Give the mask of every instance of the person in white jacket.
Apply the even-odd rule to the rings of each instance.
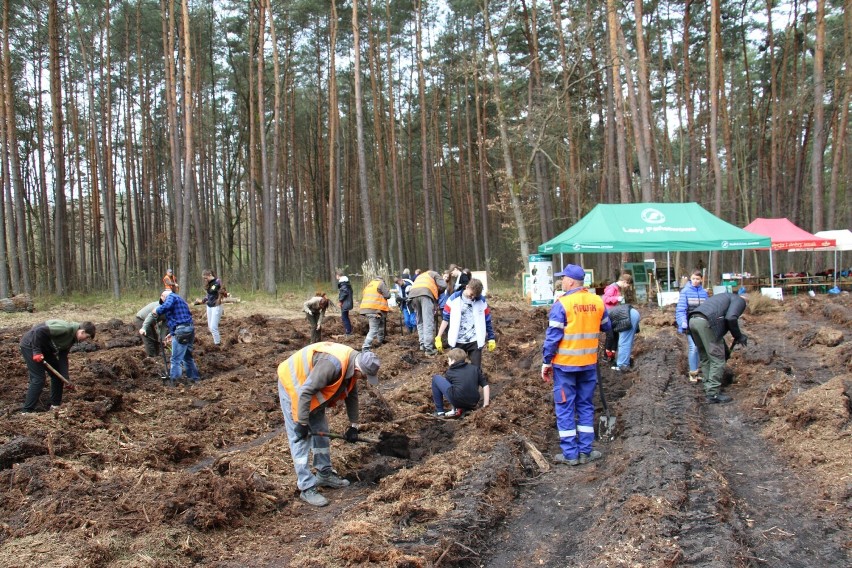
[[[495,333],[492,325],[490,309],[482,293],[483,285],[479,279],[471,279],[463,290],[458,291],[452,294],[444,305],[441,324],[435,340],[435,346],[439,351],[443,351],[443,343],[441,338],[444,332],[448,328],[448,343],[450,347],[459,348],[465,351],[472,364],[481,367],[481,356],[483,347],[487,345],[488,351],[493,351],[496,347]]]

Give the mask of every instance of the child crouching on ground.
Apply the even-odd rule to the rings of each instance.
[[[479,386],[483,388],[483,408],[488,406],[490,402],[490,391],[488,383],[479,367],[466,362],[466,352],[459,348],[453,348],[447,354],[449,367],[445,375],[434,375],[432,381],[432,388],[433,398],[436,408],[435,415],[450,418],[460,418],[465,411],[475,409],[480,401]],[[444,412],[444,398],[452,405],[448,411]]]

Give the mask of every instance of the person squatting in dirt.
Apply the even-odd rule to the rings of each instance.
[[[730,355],[730,351],[736,344],[747,345],[748,336],[740,330],[738,321],[746,307],[745,299],[733,293],[723,293],[714,295],[693,310],[689,315],[688,325],[691,336],[697,347],[704,378],[703,382],[707,403],[726,403],[732,401],[732,397],[720,392],[725,364]],[[724,338],[729,331],[734,339],[729,350]]]
[[[338,283],[338,305],[341,311],[341,318],[344,328],[345,335],[348,339],[352,334],[352,326],[349,313],[353,308],[354,304],[353,290],[349,279],[339,268],[336,272],[336,276]]]
[[[635,334],[639,332],[640,313],[626,301],[627,294],[631,292],[633,278],[630,273],[623,273],[617,281],[604,289],[603,300],[610,319],[612,331],[606,334],[605,354],[608,360],[614,363],[611,369],[622,372],[630,371],[632,350]]]
[[[485,298],[482,294],[483,284],[479,279],[471,279],[464,288],[452,294],[446,302],[442,311],[442,321],[434,342],[438,352],[443,352],[443,345],[442,334],[449,328],[447,342],[449,346],[461,348],[467,355],[474,366],[481,367],[482,350],[487,344],[488,352],[493,351],[496,347],[495,333],[492,324],[491,312]]]
[[[554,463],[574,466],[598,459],[603,455],[593,448],[594,434],[594,413],[593,394],[598,379],[597,372],[598,341],[600,332],[610,332],[611,327],[607,311],[602,299],[583,287],[585,273],[582,267],[569,263],[556,277],[562,277],[562,289],[564,293],[552,306],[548,318],[549,322],[544,341],[541,375],[545,381],[552,382],[557,426],[562,452],[553,457]]]
[[[194,383],[200,380],[200,374],[194,361],[193,354],[195,335],[194,323],[189,306],[183,298],[169,290],[164,290],[161,294],[158,307],[148,315],[139,331],[140,335],[147,335],[147,330],[151,328],[158,317],[165,316],[169,334],[165,337],[164,342],[171,341],[170,382],[171,386],[175,386],[185,367],[187,378]]]
[[[689,380],[696,383],[699,379],[700,361],[698,348],[689,330],[688,320],[692,311],[709,298],[708,292],[702,287],[703,277],[701,270],[696,269],[692,273],[688,284],[681,289],[678,303],[676,307],[675,316],[678,333],[687,335],[688,347],[688,358]]]
[[[142,336],[143,344],[145,351],[147,357],[155,357],[159,355],[162,348],[162,342],[168,333],[165,317],[162,314],[151,322],[150,328],[146,328],[146,333]],[[139,310],[136,315],[136,324],[138,329],[143,328],[146,317],[160,305],[160,301],[153,301]]]
[[[205,304],[208,328],[212,336],[214,344],[218,346],[221,342],[221,338],[219,330],[219,325],[223,312],[222,302],[225,296],[224,289],[221,281],[212,269],[204,269],[202,273],[206,294],[204,299],[197,298],[194,303],[196,305]]]
[[[483,389],[483,408],[490,405],[490,387],[480,367],[466,361],[466,352],[460,348],[454,348],[447,351],[448,369],[444,375],[433,375],[431,384],[433,400],[436,408],[435,416],[450,418],[461,418],[465,411],[475,410],[480,400],[479,387]],[[444,411],[444,399],[449,402],[450,408]]]
[[[368,321],[369,329],[362,346],[362,351],[368,351],[372,348],[374,340],[377,340],[379,345],[385,343],[386,320],[389,309],[388,300],[390,292],[382,277],[376,276],[370,280],[364,288],[362,294],[362,298],[359,308],[360,314],[366,317]]]
[[[305,301],[303,305],[303,310],[310,325],[311,331],[311,343],[315,343],[321,341],[321,335],[322,323],[327,309],[329,305],[329,300],[324,292],[317,291],[314,296]]]
[[[75,343],[94,339],[97,330],[92,322],[76,322],[53,319],[37,325],[23,335],[20,344],[20,350],[29,373],[29,385],[22,410],[23,414],[35,412],[45,383],[45,373],[51,366],[51,409],[57,409],[61,404],[65,382],[55,374],[60,373],[67,382],[69,378],[68,353]],[[69,391],[73,388],[69,382]]]
[[[169,289],[174,292],[179,292],[179,285],[175,276],[172,268],[167,268],[166,273],[162,280],[164,289]]]
[[[439,296],[447,288],[447,282],[441,275],[431,269],[419,274],[414,281],[409,292],[410,301],[413,305],[416,316],[418,336],[421,350],[428,355],[433,355],[437,353],[433,346],[435,331],[435,312]]]
[[[330,342],[323,342],[309,345],[294,353],[277,367],[277,381],[279,398],[301,499],[311,505],[320,507],[328,504],[328,499],[318,492],[319,487],[339,488],[348,486],[350,482],[338,475],[331,465],[329,438],[325,434],[329,432],[325,408],[335,406],[340,400],[344,401],[350,425],[343,437],[352,444],[358,440],[359,416],[357,379],[364,377],[372,386],[378,383],[377,373],[381,363],[374,353],[368,351],[360,352],[346,345]],[[314,475],[308,462],[309,452],[313,454]]]

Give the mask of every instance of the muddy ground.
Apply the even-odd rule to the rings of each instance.
[[[547,310],[494,298],[492,302],[498,350],[483,355],[483,367],[492,385],[492,405],[456,421],[433,418],[429,378],[445,368],[445,357],[429,358],[418,351],[416,334],[402,334],[398,314],[390,317],[388,342],[375,350],[382,360],[379,387],[360,386],[362,434],[376,438],[400,435],[410,439],[410,457],[384,456],[374,444],[332,442],[332,463],[352,484],[349,488],[323,491],[332,504],[316,510],[299,500],[274,383],[276,366],[310,338],[304,319],[223,316],[223,347],[214,347],[199,311],[196,359],[205,380],[195,386],[164,387],[162,359],[146,359],[131,319],[99,322],[96,343],[71,354],[71,374],[78,390],[67,394],[62,409],[28,416],[18,413],[28,381],[17,343],[28,326],[0,328],[0,563],[4,566],[215,566],[488,566],[499,567],[544,566],[850,566],[852,492],[852,325],[852,298],[822,296],[787,299],[777,310],[744,314],[742,326],[751,339],[747,348],[737,347],[729,363],[736,382],[726,389],[736,400],[729,405],[706,405],[699,385],[686,381],[686,341],[673,328],[673,308],[643,307],[633,372],[601,371],[610,407],[617,419],[615,440],[596,443],[605,458],[579,467],[553,466],[536,458],[559,450],[549,387],[538,377]],[[354,338],[345,340],[338,317],[329,318],[323,336],[360,347],[367,325],[361,320]],[[330,412],[334,430],[345,430],[345,412],[341,407]]]

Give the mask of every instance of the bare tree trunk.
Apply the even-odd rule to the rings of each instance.
[[[180,275],[188,275],[190,268],[189,256],[192,219],[191,213],[193,192],[195,191],[194,182],[193,117],[192,87],[191,72],[193,63],[190,48],[190,29],[188,4],[189,0],[182,0],[183,37],[183,67],[184,81],[183,85],[184,145],[185,145],[183,191],[178,198],[183,200],[183,216],[180,220],[181,224],[180,248],[178,252]]]
[[[399,206],[401,202],[398,159],[398,151],[396,135],[395,96],[394,92],[392,44],[391,26],[387,26],[387,38],[386,45],[388,74],[387,87],[389,111],[389,145],[394,203],[398,205],[393,208],[394,221],[396,232],[396,238],[398,262],[401,268],[404,264],[403,241],[403,232]],[[391,21],[390,0],[386,0],[385,11],[387,21]]]
[[[367,259],[374,261],[378,260],[374,235],[368,185],[366,157],[364,138],[363,109],[363,96],[361,86],[361,73],[360,62],[361,58],[360,43],[360,33],[358,21],[358,0],[353,0],[352,7],[352,19],[354,62],[354,83],[356,116],[358,168],[360,190],[359,195],[365,239]]]
[[[120,298],[120,291],[118,253],[116,234],[116,217],[115,190],[113,182],[112,121],[112,89],[107,75],[111,60],[110,33],[105,33],[105,49],[106,57],[105,64],[101,66],[101,83],[106,90],[103,111],[103,149],[104,153],[103,166],[104,182],[102,186],[102,204],[104,212],[104,225],[106,240],[106,257],[108,264],[108,273],[114,299]],[[106,1],[104,8],[105,29],[110,30],[110,2]],[[57,248],[59,248],[59,235],[57,231]]]
[[[824,105],[823,101],[825,90],[824,59],[825,51],[825,0],[817,0],[816,21],[816,40],[814,48],[813,94],[814,106],[813,112],[814,118],[814,127],[812,147],[811,173],[812,177],[812,200],[813,204],[812,219],[812,232],[821,231],[825,225],[824,202],[823,162],[824,158]]]
[[[424,71],[422,39],[423,27],[423,0],[417,0],[416,15],[416,48],[420,110],[420,119],[421,131],[420,135],[421,147],[422,185],[421,189],[423,197],[423,216],[424,224],[423,237],[425,241],[428,268],[435,269],[432,242],[432,216],[430,204],[430,161],[427,138],[427,111],[425,93],[425,75]]]
[[[258,113],[261,165],[261,177],[263,196],[263,209],[264,281],[265,291],[269,294],[275,294],[276,290],[275,271],[275,206],[276,200],[272,190],[268,160],[268,152],[266,138],[264,92],[264,84],[265,66],[264,62],[265,26],[267,2],[260,2],[259,10],[258,41],[259,46],[257,60],[258,78],[257,82],[258,100]],[[270,28],[274,27],[273,15],[270,9],[268,14]],[[277,86],[278,79],[277,74],[274,78]]]
[[[484,119],[485,107],[480,89],[479,74],[474,72],[473,78],[477,137],[479,188],[479,198],[480,220],[483,233],[483,249],[486,271],[490,272],[492,259],[490,245],[489,230],[490,226],[488,210],[488,181],[487,177],[488,163],[486,149],[486,127]]]
[[[338,24],[338,16],[336,4],[336,0],[331,0],[331,15],[329,25],[330,30],[329,53],[328,108],[328,169],[329,173],[328,190],[327,221],[327,254],[329,275],[333,275],[340,261],[336,253],[340,249],[336,246],[339,242],[339,236],[337,218],[339,207],[337,197],[339,193],[339,184],[337,150],[337,138],[339,127],[338,88],[336,70],[336,52]]]
[[[778,134],[781,120],[778,99],[776,83],[775,47],[772,20],[772,0],[767,0],[766,5],[768,19],[767,24],[767,40],[769,48],[767,55],[769,59],[771,107],[770,149],[770,177],[769,186],[771,217],[780,217],[780,209],[778,179],[779,166],[778,157]]]
[[[717,47],[720,36],[719,28],[720,20],[720,0],[711,0],[710,29],[710,45],[709,52],[712,56],[708,58],[709,74],[710,122],[709,129],[711,162],[713,170],[714,184],[714,213],[717,217],[721,217],[722,181],[722,174],[718,151],[718,110],[719,102],[718,67],[720,63],[713,55],[717,53]],[[713,276],[717,278],[718,255],[714,255],[711,262],[710,271]]]
[[[166,224],[169,234],[173,236],[177,246],[168,252],[174,253],[190,245],[183,243],[183,232],[177,229],[182,226],[183,214],[183,181],[181,173],[181,165],[179,137],[179,125],[177,115],[177,83],[174,60],[175,44],[175,11],[174,0],[169,0],[168,8],[165,0],[160,0],[162,16],[163,39],[165,74],[165,88],[167,115],[169,134],[168,138],[169,142],[171,169],[171,185],[166,197],[172,204],[174,211],[171,221]],[[186,297],[189,287],[189,273],[179,266],[178,277],[182,296]]]
[[[518,195],[520,191],[514,173],[507,122],[499,87],[502,83],[497,43],[492,30],[488,5],[488,0],[483,0],[483,14],[486,36],[490,44],[492,61],[491,68],[492,83],[496,86],[494,93],[494,100],[497,111],[498,121],[507,187],[514,218],[517,228],[520,247],[521,259],[528,272],[529,256],[529,241]]]
[[[14,194],[15,223],[17,227],[17,245],[16,249],[17,255],[10,254],[10,263],[19,263],[18,280],[15,275],[16,270],[12,269],[12,286],[14,291],[16,285],[20,286],[19,292],[31,294],[32,289],[28,263],[29,253],[29,245],[26,237],[27,229],[24,202],[25,190],[23,184],[16,129],[15,105],[13,96],[14,92],[11,79],[11,55],[9,47],[8,17],[9,5],[9,0],[5,0],[4,9],[4,81],[6,92],[6,128],[7,148],[10,160],[10,179]]]
[[[274,88],[273,133],[273,157],[271,170],[269,175],[271,196],[267,221],[271,227],[272,242],[270,252],[272,261],[271,276],[271,288],[269,287],[270,277],[267,273],[267,292],[274,295],[277,291],[276,275],[277,275],[278,243],[276,227],[278,218],[276,207],[278,201],[279,183],[280,130],[281,86],[279,56],[275,22],[271,4],[271,0],[266,0],[267,11],[269,15],[270,37],[272,45]]]
[[[845,75],[837,80],[837,85],[843,85],[835,90],[843,93],[842,102],[838,116],[838,122],[834,130],[833,152],[831,174],[829,188],[829,201],[827,223],[828,228],[843,226],[843,214],[845,210],[845,226],[852,226],[852,185],[846,183],[844,193],[845,200],[839,212],[837,207],[838,195],[838,190],[840,179],[844,179],[848,182],[850,173],[850,163],[848,159],[844,161],[844,155],[848,155],[849,149],[845,147],[845,143],[849,122],[849,112],[852,99],[852,0],[845,0],[844,12],[845,32],[844,37],[845,59]]]
[[[612,78],[612,88],[615,111],[615,135],[620,198],[622,203],[631,203],[630,183],[627,176],[628,168],[626,146],[626,135],[624,123],[624,106],[620,76],[621,62],[618,47],[618,30],[619,24],[617,16],[617,5],[615,0],[607,0],[607,22],[611,63],[610,70]]]

